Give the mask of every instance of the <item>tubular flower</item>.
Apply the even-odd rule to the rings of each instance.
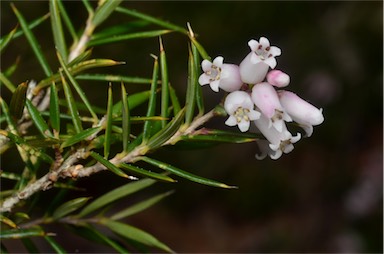
[[[290,79],[289,75],[279,70],[272,70],[269,72],[268,73],[266,77],[268,83],[276,87],[284,87],[289,85]]]
[[[302,134],[298,133],[295,137],[287,130],[285,123],[283,125],[282,131],[278,131],[274,126],[270,126],[268,118],[262,114],[258,120],[254,121],[255,125],[264,136],[269,143],[267,147],[262,141],[259,145],[260,151],[261,149],[261,154],[256,156],[257,159],[262,159],[268,154],[270,158],[275,160],[281,157],[282,154],[291,152],[294,148],[293,144],[300,140]]]
[[[233,64],[223,64],[223,57],[219,56],[214,59],[212,63],[207,60],[203,60],[202,64],[202,68],[204,73],[200,75],[198,82],[202,85],[209,84],[213,91],[218,92],[220,88],[228,92],[232,92],[240,89],[243,83],[240,78],[239,67]]]
[[[238,125],[240,131],[244,132],[249,130],[250,125],[250,121],[253,121],[259,119],[260,113],[254,110],[254,105],[249,94],[243,91],[236,91],[229,94],[226,98],[224,104],[225,111],[229,114],[229,118],[226,120],[225,124],[229,126],[233,126]]]
[[[273,70],[277,64],[275,57],[281,55],[281,51],[278,47],[270,46],[269,40],[265,37],[261,37],[259,42],[253,39],[248,42],[249,47],[251,48],[251,52],[244,58],[240,65],[240,74],[243,82],[250,84],[255,84],[261,82],[265,77],[270,66]]]
[[[276,129],[276,130],[281,132],[283,129],[284,121],[292,121],[288,114],[286,114],[283,107],[280,103],[279,98],[276,91],[273,86],[266,82],[264,82],[255,85],[252,89],[252,100],[260,111],[270,120],[270,125],[273,125]]]
[[[308,137],[312,135],[313,131],[313,126],[321,124],[324,120],[323,113],[322,115],[322,110],[315,107],[311,104],[301,98],[294,93],[293,92],[281,90],[278,94],[281,104],[292,119],[292,120],[296,122],[305,130]]]

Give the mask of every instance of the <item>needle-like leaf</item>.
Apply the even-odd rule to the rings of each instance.
[[[57,50],[60,54],[62,57],[64,62],[66,63],[67,61],[67,48],[64,35],[64,31],[62,26],[60,13],[59,6],[59,2],[62,2],[60,1],[54,0],[50,0],[49,3],[49,7],[51,15],[51,24],[53,35],[55,45]]]
[[[41,115],[38,109],[34,106],[30,100],[26,100],[26,105],[32,120],[35,125],[42,135],[47,138],[53,138],[52,132],[50,130],[47,123],[46,122]]]
[[[68,107],[70,112],[71,118],[72,116],[72,121],[74,125],[76,133],[80,133],[82,130],[82,126],[78,111],[70,88],[61,72],[60,71],[63,87],[64,93],[66,98]]]
[[[60,133],[60,117],[59,102],[57,89],[55,83],[52,83],[50,87],[50,119],[51,125],[53,129],[55,137]]]
[[[130,113],[128,99],[125,87],[123,83],[121,84],[122,108],[122,116],[123,142],[123,150],[124,152],[128,152],[128,146],[130,138]]]
[[[108,159],[110,151],[111,138],[112,128],[112,122],[113,114],[112,116],[113,103],[113,99],[112,88],[111,84],[109,84],[108,93],[107,109],[106,122],[105,132],[104,147],[104,158],[107,159]]]
[[[161,37],[159,37],[160,51],[160,60],[161,80],[162,80],[161,87],[161,115],[163,118],[167,118],[168,116],[169,94],[169,87],[168,70],[166,56]],[[166,125],[167,121],[163,119],[162,124],[162,129]]]

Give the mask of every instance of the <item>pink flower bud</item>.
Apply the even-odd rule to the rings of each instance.
[[[276,87],[283,87],[287,86],[290,82],[290,76],[285,73],[279,70],[273,70],[268,73],[266,78],[267,78],[268,83]]]

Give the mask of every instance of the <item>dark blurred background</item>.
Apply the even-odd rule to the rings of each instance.
[[[274,46],[282,48],[282,55],[277,58],[277,68],[291,75],[291,84],[287,87],[323,110],[326,122],[315,127],[313,136],[296,143],[294,151],[276,161],[269,159],[259,161],[254,158],[257,149],[254,143],[238,145],[231,144],[198,150],[163,149],[154,156],[191,172],[238,186],[238,190],[224,190],[200,185],[183,180],[173,185],[160,183],[135,197],[139,200],[162,191],[174,189],[174,194],[155,206],[130,218],[128,222],[153,234],[177,252],[369,252],[382,253],[383,249],[383,21],[383,1],[297,2],[232,1],[220,2],[153,2],[143,1],[138,2],[124,2],[123,6],[135,9],[182,26],[190,22],[201,43],[212,57],[223,55],[226,62],[239,64],[249,51],[248,40],[266,36]],[[94,56],[126,61],[126,65],[111,68],[106,71],[133,76],[150,77],[152,65],[151,53],[158,54],[158,39],[122,42],[94,48]],[[163,37],[170,73],[170,81],[181,97],[185,91],[187,72],[187,39],[178,34],[170,34]],[[40,79],[44,76],[24,38],[16,40],[2,56],[2,69],[6,68],[20,55],[20,68],[12,80],[16,84],[25,80]],[[99,195],[125,182],[108,173],[102,173],[79,181],[78,186],[89,188],[92,196]],[[49,21],[34,32],[52,65],[57,67]],[[15,2],[28,21],[48,12],[48,1]],[[81,82],[95,104],[105,107],[107,84]],[[7,1],[1,1],[1,34],[7,34],[17,23]],[[86,11],[80,2],[64,2],[78,28],[84,25]],[[73,246],[68,245],[70,251],[87,252],[104,252],[104,248],[79,241]],[[216,94],[204,87],[206,108],[210,109],[222,99],[223,93]],[[133,20],[121,14],[115,14],[103,27]],[[224,119],[215,119],[208,126],[225,129]],[[129,92],[143,89],[142,85],[131,85]],[[51,189],[45,198],[52,198],[55,192]],[[3,166],[10,162],[3,158]],[[3,88],[3,97],[8,95]]]

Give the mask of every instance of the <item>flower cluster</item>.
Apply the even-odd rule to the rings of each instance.
[[[229,93],[226,98],[224,103],[224,107],[229,116],[225,123],[227,126],[237,126],[243,132],[249,131],[251,121],[263,135],[267,139],[258,141],[261,154],[256,154],[256,158],[263,159],[268,155],[273,159],[278,159],[284,153],[288,153],[294,149],[293,144],[300,140],[301,134],[292,135],[290,131],[287,129],[286,122],[295,122],[304,129],[307,137],[311,136],[313,131],[313,126],[321,124],[324,120],[322,110],[315,107],[292,92],[278,89],[287,86],[290,82],[290,76],[279,70],[274,70],[277,64],[275,57],[281,55],[281,51],[278,47],[270,46],[269,40],[262,36],[259,41],[251,40],[248,43],[251,51],[243,60],[239,65],[224,63],[223,57],[219,56],[211,62],[203,59],[202,68],[204,72],[199,78],[200,85],[204,85],[209,84],[213,91],[218,92],[219,88]]]

